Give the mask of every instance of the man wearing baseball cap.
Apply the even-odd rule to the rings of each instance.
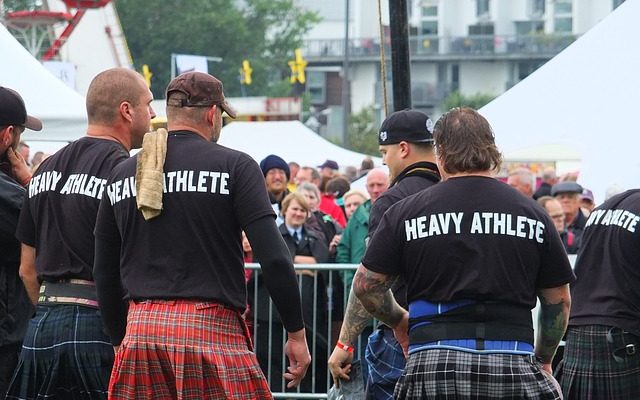
[[[119,346],[110,382],[109,399],[236,398],[269,399],[273,397],[251,345],[251,335],[242,316],[247,304],[241,232],[245,232],[255,255],[260,261],[265,281],[288,335],[286,351],[290,364],[284,375],[289,387],[297,386],[303,378],[311,359],[307,345],[298,286],[290,254],[276,226],[260,168],[248,155],[216,144],[221,131],[223,110],[233,117],[235,113],[224,99],[222,82],[209,74],[189,71],[170,81],[167,91],[168,137],[166,141],[166,157],[160,164],[162,185],[157,188],[162,199],[161,213],[147,221],[138,210],[136,196],[126,187],[137,178],[136,166],[144,162],[146,149],[116,167],[107,181],[95,227],[96,249],[94,271],[102,316],[113,344]]]
[[[17,222],[25,192],[25,186],[31,177],[31,173],[25,161],[16,150],[22,133],[26,128],[38,131],[42,130],[42,123],[38,119],[27,114],[25,103],[19,94],[11,89],[0,86],[0,231],[0,268],[5,272],[0,275],[0,300],[0,311],[0,372],[0,398],[4,397],[15,367],[28,322],[33,312],[33,308],[19,276],[20,243],[15,237]]]
[[[378,134],[379,149],[383,157],[383,162],[388,166],[392,180],[389,189],[382,194],[371,207],[368,240],[373,236],[386,210],[398,201],[423,190],[439,182],[441,178],[435,162],[433,135],[434,122],[425,114],[416,110],[407,109],[392,113],[383,122]],[[366,385],[367,398],[392,399],[395,384],[404,370],[405,360],[401,346],[395,339],[392,329],[382,324],[370,336],[365,355],[368,366],[368,375]],[[329,367],[336,383],[339,379],[348,379],[348,372],[353,356],[353,349],[360,333],[370,318],[362,304],[351,291],[338,343],[329,360]],[[397,280],[392,289],[398,303],[406,308],[406,284]]]

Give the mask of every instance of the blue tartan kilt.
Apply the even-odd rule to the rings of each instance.
[[[493,353],[489,354],[482,354],[446,349],[428,349],[411,354],[407,362],[406,370],[396,386],[393,398],[400,399],[450,399],[465,400],[469,399],[482,400],[505,399],[562,399],[558,384],[551,375],[541,370],[540,365],[532,356],[526,355]]]
[[[396,384],[404,371],[406,361],[401,347],[395,338],[392,330],[385,327],[380,327],[373,332],[369,337],[365,353],[365,357],[368,365],[368,375],[366,378],[366,399],[384,400],[385,399],[393,399],[393,395]]]
[[[640,399],[640,354],[624,358],[622,363],[616,362],[613,357],[611,345],[607,341],[607,333],[611,327],[599,325],[590,325],[586,326],[573,326],[568,329],[564,357],[561,381],[561,386],[566,399],[623,399],[627,400]]]
[[[114,358],[114,350],[109,338],[103,329],[103,324],[98,310],[90,307],[71,305],[38,305],[35,317],[30,320],[19,361],[8,391],[6,399],[106,399],[109,380]]]

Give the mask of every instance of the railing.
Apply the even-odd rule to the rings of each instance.
[[[274,398],[281,399],[326,399],[328,391],[332,384],[332,380],[326,361],[332,352],[338,336],[344,310],[348,297],[348,288],[341,283],[340,272],[353,271],[357,268],[357,264],[321,264],[295,265],[304,306],[306,300],[312,299],[312,304],[318,304],[319,299],[326,298],[326,315],[321,315],[322,307],[303,310],[305,317],[311,317],[306,321],[307,339],[312,358],[312,363],[307,372],[307,387],[304,391],[299,388],[293,392],[285,392],[282,388],[286,387],[284,380],[277,381],[274,376],[285,371],[273,371],[275,365],[286,365],[283,346],[287,336],[281,326],[271,299],[266,300],[260,292],[267,289],[260,283],[259,264],[251,263],[246,265],[246,269],[254,271],[248,283],[250,290],[248,294],[254,300],[250,303],[251,309],[246,319],[252,328],[254,349],[257,355],[264,354],[266,363],[262,368],[272,389]],[[361,335],[355,348],[354,359],[363,359],[368,333]],[[538,306],[532,312],[534,330],[537,326]],[[576,255],[568,255],[572,266],[575,264]],[[318,290],[324,286],[326,287],[326,297]],[[311,286],[306,285],[301,281],[306,277]],[[265,310],[269,311],[265,314],[259,314]]]
[[[553,56],[575,41],[576,35],[566,35],[528,34],[530,35],[487,35],[447,36],[427,35],[413,36],[409,38],[410,51],[412,56],[445,55],[455,55],[484,56],[516,54],[545,57]],[[305,41],[303,47],[303,55],[308,58],[344,58],[344,39],[315,39]],[[378,39],[370,38],[361,38],[349,40],[349,56],[354,59],[380,56],[380,43]],[[390,54],[390,45],[386,42],[385,53]]]

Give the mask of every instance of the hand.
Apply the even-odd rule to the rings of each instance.
[[[541,363],[541,370],[542,370],[550,374],[551,375],[553,375],[552,366],[552,364],[550,363]]]
[[[402,347],[405,358],[408,358],[409,336],[408,337],[409,317],[409,313],[405,310],[402,318],[398,324],[393,328],[394,335],[396,339],[401,346]]]
[[[7,154],[7,158],[11,166],[14,177],[18,183],[24,186],[27,184],[31,177],[31,173],[30,169],[21,154],[16,151],[12,148],[8,148],[6,154]]]
[[[114,354],[117,354],[119,350],[120,346],[118,344],[117,346],[113,346],[114,350]]]
[[[353,353],[344,350],[338,347],[335,347],[328,361],[328,366],[332,376],[333,376],[333,380],[336,387],[339,387],[340,379],[349,380],[349,375],[351,368],[351,363],[353,359]]]
[[[336,251],[337,247],[340,242],[341,238],[341,235],[335,235],[331,241],[329,245],[329,251],[332,253]]]
[[[311,362],[311,358],[306,340],[305,332],[304,328],[298,331],[288,333],[288,339],[285,345],[285,352],[289,360],[289,365],[284,375],[285,379],[291,381],[287,384],[287,388],[293,388],[298,386],[306,374],[307,369]]]

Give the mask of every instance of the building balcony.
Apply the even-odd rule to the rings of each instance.
[[[569,45],[577,38],[573,35],[562,35],[531,34],[527,35],[474,35],[455,37],[431,35],[411,36],[409,42],[412,60],[441,60],[486,59],[550,59]],[[341,63],[344,58],[344,39],[315,39],[304,41],[303,54],[308,61],[319,64],[332,64]],[[352,62],[362,62],[379,60],[381,47],[378,38],[350,39],[349,57]],[[385,56],[389,60],[391,55],[390,43],[385,43]]]

